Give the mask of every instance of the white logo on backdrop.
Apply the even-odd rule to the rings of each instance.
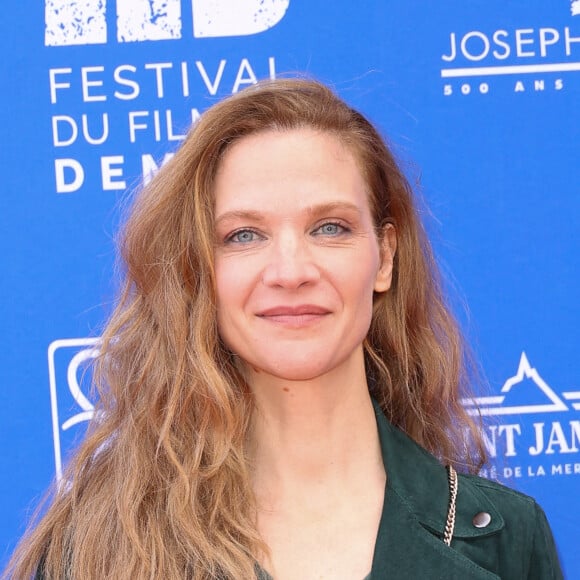
[[[516,374],[505,381],[498,396],[476,397],[462,400],[463,404],[470,414],[475,415],[480,414],[484,416],[517,414],[544,413],[569,411],[571,406],[573,410],[580,410],[580,391],[563,392],[560,396],[552,389],[540,375],[536,369],[531,366],[525,353],[522,352]],[[536,388],[542,402],[525,404],[509,404],[509,397],[526,388],[524,395],[530,394],[529,387]],[[570,401],[569,405],[563,400]]]
[[[580,72],[580,40],[576,20],[562,26],[542,25],[536,27],[499,25],[496,29],[485,28],[450,32],[445,51],[441,55],[440,77],[444,79],[443,96],[476,94],[483,95],[494,93],[494,89],[509,86],[514,93],[553,91],[563,91],[570,73]],[[580,0],[568,0],[572,17],[580,14]]]
[[[191,0],[193,19],[193,35],[198,38],[244,36],[260,33],[273,27],[283,18],[291,0]],[[45,46],[62,46],[96,44],[105,44],[110,39],[109,30],[112,18],[107,12],[106,0],[45,0]],[[118,42],[153,41],[182,38],[182,0],[116,0],[116,34]]]
[[[62,339],[52,342],[48,349],[48,364],[55,461],[57,480],[62,478],[62,437],[74,426],[91,419],[94,413],[94,406],[83,391],[81,386],[82,374],[86,368],[86,364],[98,355],[100,339],[96,338],[82,338],[78,339]]]

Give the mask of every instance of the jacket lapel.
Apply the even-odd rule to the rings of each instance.
[[[375,409],[384,465],[387,473],[387,481],[382,515],[376,542],[371,575],[371,580],[381,580],[385,578],[409,579],[426,578],[489,580],[498,579],[497,575],[483,568],[459,552],[444,544],[442,538],[447,516],[449,492],[446,469],[432,456],[403,433],[389,424],[376,402]],[[467,479],[462,477],[460,481],[454,538],[473,538],[497,533],[504,525],[501,515],[483,493]],[[473,516],[482,510],[491,514],[491,523],[485,528],[475,528],[472,523]]]

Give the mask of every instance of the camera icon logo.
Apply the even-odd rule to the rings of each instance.
[[[48,348],[48,363],[51,409],[56,475],[58,481],[62,479],[63,460],[76,446],[84,436],[88,422],[94,416],[94,404],[90,399],[90,387],[92,380],[91,363],[99,355],[100,338],[78,338],[76,339],[60,339],[52,342]]]

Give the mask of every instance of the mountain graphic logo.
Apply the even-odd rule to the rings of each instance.
[[[559,396],[541,376],[536,368],[532,367],[525,353],[522,352],[516,374],[506,380],[497,396],[486,396],[463,399],[462,403],[470,415],[480,415],[484,416],[559,412],[575,410],[580,411],[580,391],[561,392]]]

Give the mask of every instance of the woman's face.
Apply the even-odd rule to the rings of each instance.
[[[215,181],[216,219],[216,239],[215,259],[219,332],[226,345],[247,363],[249,372],[260,372],[288,380],[314,379],[346,365],[362,353],[362,344],[371,323],[373,292],[385,292],[390,286],[395,232],[388,230],[382,252],[374,230],[366,185],[354,157],[335,136],[308,129],[259,133],[242,139],[226,152]]]

